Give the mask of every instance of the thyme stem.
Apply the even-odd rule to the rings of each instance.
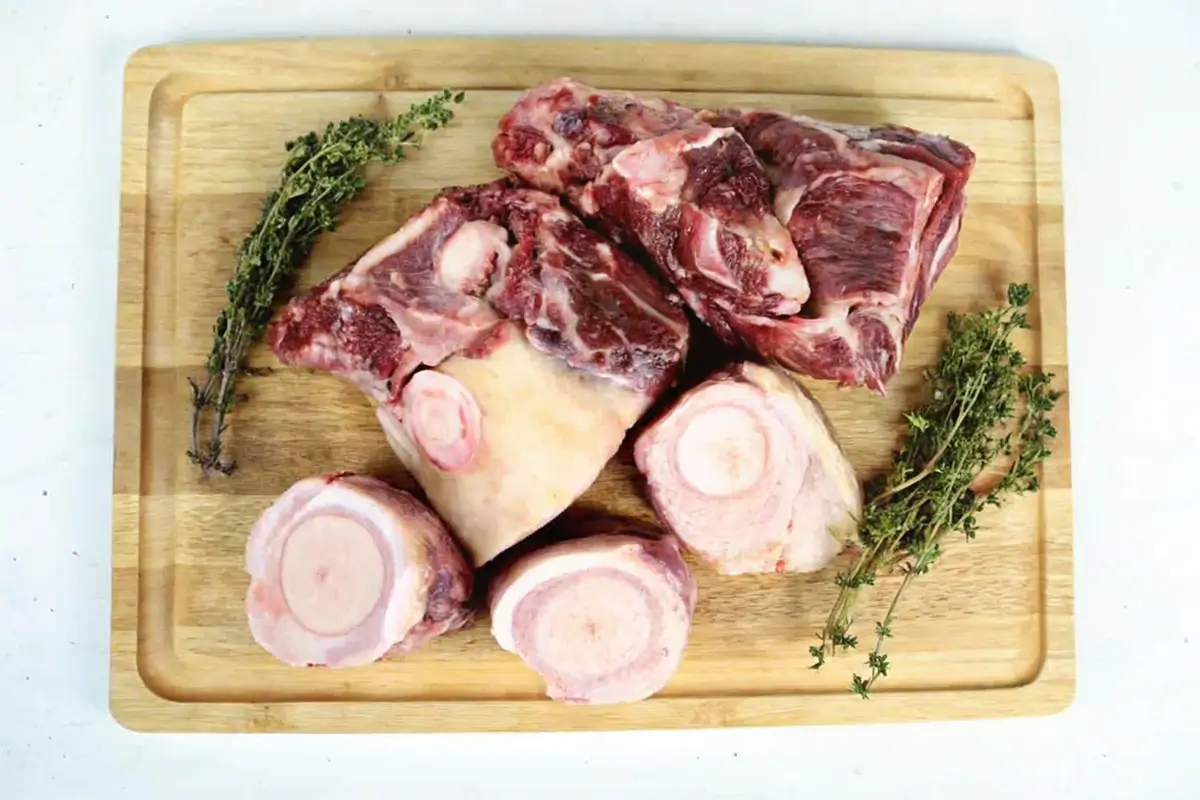
[[[869,486],[860,534],[864,548],[852,568],[835,576],[840,591],[814,646],[809,649],[816,670],[840,649],[856,648],[858,639],[850,631],[862,586],[874,585],[880,568],[897,568],[905,574],[882,620],[876,623],[874,645],[867,655],[867,678],[854,674],[850,690],[866,699],[877,680],[887,675],[890,665],[882,651],[903,593],[917,576],[926,573],[941,554],[941,543],[947,532],[958,531],[973,540],[977,529],[976,514],[988,506],[1000,506],[1006,498],[1038,489],[1037,467],[1050,453],[1046,443],[1058,434],[1048,418],[1061,394],[1048,388],[1052,375],[1024,371],[1025,359],[1009,340],[1015,330],[1029,328],[1026,310],[1032,294],[1027,284],[1010,285],[1007,306],[963,316],[950,314],[948,340],[935,367],[927,371],[931,397],[919,410],[905,414],[909,430],[888,474]],[[1006,473],[986,492],[976,493],[977,480],[1000,458],[1015,454]]]

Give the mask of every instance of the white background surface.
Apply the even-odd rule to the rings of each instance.
[[[992,798],[1042,793],[1095,798],[1200,797],[1200,528],[1196,518],[1200,325],[1195,321],[1200,275],[1200,6],[1195,0],[1061,3],[1024,0],[985,3],[690,0],[684,3],[481,0],[409,3],[306,0],[272,3],[231,0],[1,1],[0,22],[0,257],[7,280],[0,296],[0,740],[0,798],[257,796],[437,797],[450,790],[498,797],[958,797],[967,790]],[[400,34],[567,33],[999,50],[1045,58],[1058,67],[1062,88],[1076,535],[1078,692],[1070,710],[1048,719],[854,728],[739,730],[661,733],[331,737],[135,736],[112,723],[106,708],[112,375],[121,73],[125,57],[139,45],[185,39],[316,34]]]

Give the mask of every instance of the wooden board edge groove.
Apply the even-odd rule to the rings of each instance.
[[[1057,73],[1049,63],[1021,56],[947,51],[704,41],[573,37],[415,37],[406,38],[317,38],[184,43],[143,47],[131,54],[126,62],[122,133],[122,183],[116,367],[142,367],[145,342],[145,265],[150,241],[148,151],[156,104],[178,111],[190,96],[204,91],[395,90],[441,88],[422,73],[413,54],[433,50],[461,56],[504,53],[511,59],[525,58],[532,47],[548,53],[564,70],[599,49],[669,48],[696,58],[772,57],[793,64],[811,63],[862,71],[886,59],[936,75],[968,65],[989,76],[988,90],[1008,103],[1025,102],[1033,121],[1038,212],[1037,249],[1039,280],[1060,290],[1039,300],[1065,320],[1065,269],[1061,210],[1054,221],[1040,217],[1044,207],[1061,209],[1060,126]],[[138,586],[118,588],[115,578],[119,563],[140,563],[142,535],[138,496],[125,493],[113,513],[113,580],[109,707],[118,724],[136,731],[488,731],[686,728],[896,722],[1005,716],[1042,716],[1066,710],[1075,697],[1075,666],[1071,511],[1041,506],[1049,529],[1055,531],[1054,549],[1042,544],[1043,571],[1049,581],[1052,560],[1064,568],[1054,591],[1060,605],[1055,615],[1044,614],[1044,660],[1033,680],[1021,686],[980,690],[879,692],[868,702],[847,694],[710,698],[657,697],[634,705],[581,709],[546,700],[530,701],[247,703],[186,703],[169,701],[155,694],[143,679],[138,657],[139,631],[119,630],[114,621],[123,608],[138,608]],[[114,407],[114,488],[142,486],[141,381],[117,384]],[[288,69],[263,69],[245,84],[229,73],[250,55],[266,64],[284,63]],[[627,88],[670,90],[650,76]],[[599,86],[621,84],[621,69],[612,69],[612,79],[595,81]],[[1069,465],[1069,434],[1055,448]],[[735,90],[706,83],[705,91]],[[485,78],[475,88],[492,86]]]

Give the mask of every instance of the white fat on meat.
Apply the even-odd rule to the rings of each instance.
[[[374,477],[344,473],[335,473],[298,480],[266,509],[253,526],[246,545],[245,566],[251,577],[244,604],[253,638],[274,657],[292,666],[352,667],[368,664],[390,652],[407,653],[439,634],[463,626],[473,617],[466,603],[473,587],[473,575],[444,523],[415,497]]]
[[[855,540],[862,512],[862,487],[818,404],[790,377],[780,370],[751,362],[741,362],[718,371],[686,393],[641,433],[635,445],[635,463],[646,479],[649,496],[662,522],[702,559],[722,574],[817,571],[830,563],[848,541]]]
[[[650,211],[660,213],[678,203],[689,174],[689,166],[683,155],[687,150],[711,146],[723,137],[729,135],[731,131],[701,125],[700,128],[673,132],[628,146],[613,159],[610,169],[626,181],[631,190],[648,205]]]
[[[601,704],[639,701],[661,691],[676,672],[688,641],[698,590],[673,536],[653,536],[625,521],[603,520],[590,535],[548,546],[519,558],[496,579],[489,594],[493,636],[502,648],[517,655],[544,680],[548,697],[574,704]]]
[[[402,394],[400,406],[378,405],[375,413],[398,457],[419,482],[434,509],[447,522],[478,567],[554,519],[593,483],[605,465],[617,453],[626,433],[653,401],[652,396],[568,367],[561,360],[534,347],[515,325],[505,322],[487,353],[452,356],[433,369],[416,373]]]

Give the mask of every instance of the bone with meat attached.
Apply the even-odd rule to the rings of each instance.
[[[342,472],[306,478],[295,483],[268,507],[253,526],[246,545],[246,568],[251,578],[244,604],[254,639],[276,658],[292,666],[352,667],[370,663],[389,653],[406,654],[438,635],[462,627],[474,617],[467,603],[473,587],[473,574],[443,522],[415,497],[373,477]]]
[[[966,205],[965,188],[975,166],[975,154],[965,145],[950,138],[897,125],[864,126],[841,124],[767,111],[723,110],[703,113],[710,122],[734,126],[762,160],[775,188],[775,213],[786,226],[804,263],[813,291],[802,315],[743,315],[730,321],[744,343],[791,370],[844,385],[864,385],[882,394],[887,381],[899,370],[905,343],[930,292],[956,251]]]
[[[489,590],[493,636],[502,648],[517,655],[544,680],[548,697],[574,704],[602,704],[639,701],[661,691],[676,672],[688,641],[697,595],[696,585],[673,537],[627,520],[604,517],[586,525],[578,538],[558,542],[522,556],[502,571]]]
[[[712,127],[692,111],[672,102],[615,91],[600,91],[565,77],[528,89],[500,120],[492,151],[497,165],[543,190],[562,193],[580,213],[593,220],[611,235],[645,253],[679,291],[693,311],[729,342],[736,338],[727,321],[732,314],[798,314],[810,291],[800,258],[786,228],[773,214],[768,176],[743,138],[731,126]]]
[[[591,485],[649,404],[647,396],[572,368],[534,347],[511,323],[504,324],[487,357],[453,356],[433,370],[418,371],[402,390],[400,415],[381,405],[375,412],[392,448],[479,566],[554,519]]]
[[[723,574],[814,571],[825,567],[856,534],[863,504],[861,486],[819,405],[792,379],[779,369],[742,361],[720,369],[688,391],[641,433],[634,447],[636,466],[645,478],[650,498],[662,522],[702,559]]]
[[[956,251],[975,155],[968,146],[947,136],[896,125],[849,125],[759,109],[692,109],[659,97],[593,88],[567,77],[526,89],[500,121],[492,148],[496,165],[538,187],[564,196],[576,209],[612,235],[643,250],[662,275],[676,287],[694,313],[728,345],[745,347],[797,373],[845,385],[864,385],[883,395],[887,381],[899,370],[904,345],[930,292]]]
[[[443,190],[428,206],[350,266],[289,303],[272,324],[267,339],[282,362],[338,374],[368,395],[389,443],[478,567],[555,518],[591,485],[619,447],[630,427],[675,380],[687,349],[689,330],[681,301],[633,259],[562,206],[553,195],[500,182]]]

